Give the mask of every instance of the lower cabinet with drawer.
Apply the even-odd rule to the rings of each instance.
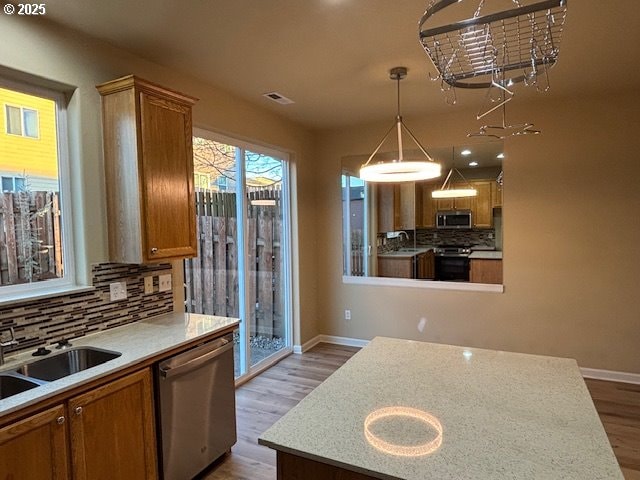
[[[127,480],[131,479],[150,480],[158,478],[151,371],[147,368],[69,398],[63,403],[4,427],[0,431],[0,471],[3,477],[27,480],[53,479],[96,480]]]

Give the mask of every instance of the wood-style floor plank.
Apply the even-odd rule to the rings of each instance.
[[[622,468],[626,480],[640,480],[640,385],[586,379],[586,383],[615,454]]]
[[[238,441],[230,453],[215,463],[201,478],[208,480],[273,480],[277,479],[275,451],[257,444],[257,438],[274,423],[357,352],[359,348],[333,345],[322,343],[301,355],[291,355],[236,390],[238,434]],[[640,480],[640,385],[633,385],[593,380],[585,380],[621,467],[626,480]]]

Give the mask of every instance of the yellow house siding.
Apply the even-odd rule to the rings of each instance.
[[[25,172],[28,176],[58,179],[58,174],[56,126],[56,114],[55,101],[6,89],[0,88],[0,171],[4,175],[22,176]],[[6,105],[29,108],[38,111],[38,138],[8,134],[6,126]]]

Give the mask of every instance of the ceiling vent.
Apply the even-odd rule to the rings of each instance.
[[[282,95],[277,92],[271,92],[263,94],[263,96],[270,99],[277,103],[284,105],[295,103],[294,101]]]

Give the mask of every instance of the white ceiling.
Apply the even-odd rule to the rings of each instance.
[[[76,0],[57,0],[46,9],[49,20],[98,38],[160,64],[185,72],[310,127],[324,128],[389,119],[395,114],[395,84],[388,79],[388,68],[400,65],[409,67],[409,77],[402,83],[403,113],[408,116],[449,110],[438,83],[428,81],[428,73],[435,70],[418,42],[418,22],[428,2],[422,0]],[[640,1],[568,0],[568,16],[557,66],[551,70],[551,91],[544,94],[520,86],[515,100],[539,95],[562,96],[631,88],[640,85]],[[458,108],[479,108],[483,93],[460,92]],[[296,101],[291,105],[278,105],[260,95],[274,90]],[[474,10],[479,0],[465,0]],[[496,4],[507,0],[486,0],[485,5]]]

